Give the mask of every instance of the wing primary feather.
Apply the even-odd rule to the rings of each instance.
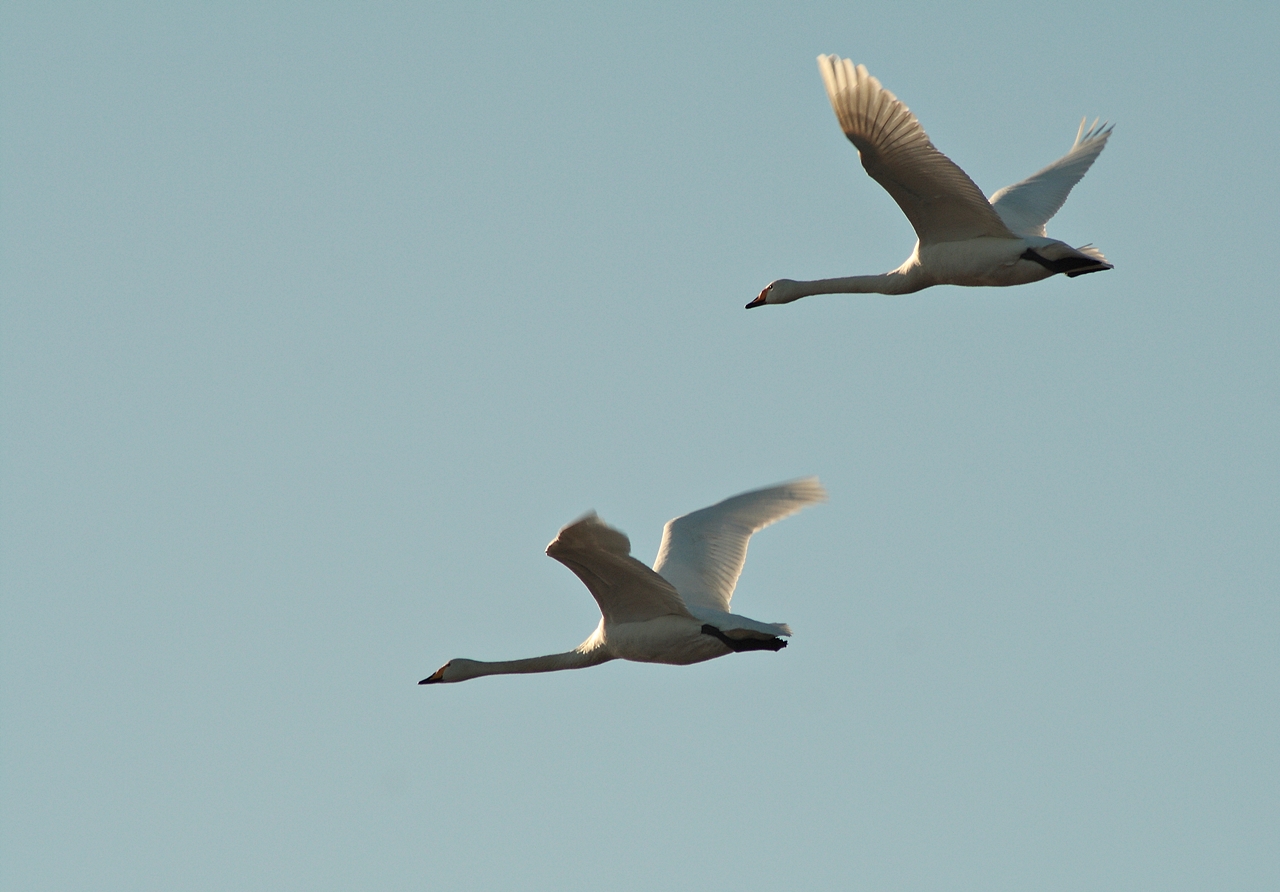
[[[666,615],[692,617],[676,590],[667,580],[630,555],[630,544],[626,535],[604,523],[595,512],[590,512],[562,529],[546,550],[547,554],[573,571],[594,597],[606,621],[612,623],[638,622]]]
[[[817,58],[829,100],[843,132],[858,150],[865,170],[892,196],[912,224],[922,244],[962,240],[981,237],[1014,238],[1012,234],[969,176],[934,146],[912,112],[861,65],[855,66],[851,60],[824,55]]]
[[[1023,237],[1046,237],[1045,225],[1063,205],[1071,191],[1090,168],[1104,148],[1114,128],[1110,123],[1096,119],[1086,127],[1087,116],[1081,120],[1076,137],[1068,153],[1024,180],[997,191],[989,200],[992,206],[1011,231]]]
[[[755,532],[812,504],[826,499],[826,492],[815,476],[741,494],[670,521],[665,526],[654,570],[671,583],[689,607],[703,607],[728,612],[733,592],[745,561],[749,539]]]

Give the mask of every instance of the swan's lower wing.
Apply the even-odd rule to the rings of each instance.
[[[934,147],[914,114],[861,65],[855,67],[850,60],[823,55],[817,58],[830,101],[844,133],[858,150],[864,169],[892,196],[912,224],[922,244],[964,240],[981,237],[1014,238],[981,191],[962,169]]]
[[[572,570],[593,595],[607,623],[643,622],[657,617],[671,615],[693,618],[674,587],[664,578],[630,555],[630,544],[626,535],[607,525],[593,512],[561,529],[556,539],[547,546],[546,553]]]
[[[992,196],[990,203],[1010,230],[1019,235],[1045,237],[1045,224],[1061,208],[1072,189],[1089,169],[1104,148],[1113,128],[1104,122],[1100,127],[1096,119],[1087,130],[1083,118],[1075,141],[1070,151],[1061,158],[1020,182],[1002,189]]]
[[[666,524],[654,570],[674,586],[688,605],[728,612],[733,592],[744,565],[750,536],[769,524],[793,514],[807,505],[824,500],[827,494],[815,476],[733,496],[711,506],[671,520]]]

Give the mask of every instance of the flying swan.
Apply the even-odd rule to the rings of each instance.
[[[809,295],[828,293],[911,293],[933,285],[1005,286],[1029,283],[1061,272],[1071,277],[1113,268],[1100,251],[1089,245],[1077,248],[1045,236],[1045,223],[1060,209],[1074,185],[1082,178],[1104,148],[1113,127],[1081,124],[1069,153],[1023,181],[995,192],[989,202],[965,173],[932,144],[915,116],[864,67],[834,56],[819,55],[818,62],[829,99],[845,135],[856,146],[864,169],[895,199],[919,237],[911,256],[897,269],[886,274],[805,281],[779,279],[766,286],[746,308],[790,302]]]
[[[572,570],[589,589],[603,614],[597,629],[580,645],[569,652],[495,663],[455,658],[418,684],[458,682],[486,675],[533,673],[589,667],[615,659],[684,665],[748,650],[780,651],[791,632],[787,625],[761,622],[728,612],[730,601],[745,560],[751,534],[827,496],[816,476],[734,496],[714,505],[668,521],[653,570],[630,555],[630,542],[624,534],[606,524],[593,512],[563,528],[545,552]]]

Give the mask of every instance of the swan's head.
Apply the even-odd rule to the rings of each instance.
[[[755,299],[746,305],[748,309],[768,304],[779,304],[788,303],[798,299],[804,295],[797,286],[799,283],[789,279],[778,279],[766,286]]]
[[[477,665],[475,661],[464,659],[453,659],[448,662],[429,677],[419,681],[420,685],[463,681],[475,677],[476,673],[472,669]]]

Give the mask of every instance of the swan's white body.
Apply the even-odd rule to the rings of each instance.
[[[628,537],[601,521],[594,511],[562,529],[546,553],[571,569],[585,584],[601,608],[601,621],[590,637],[571,652],[499,663],[453,659],[419,684],[455,682],[486,675],[531,673],[588,667],[615,659],[685,665],[743,650],[780,650],[791,633],[786,624],[764,623],[729,612],[730,601],[745,560],[749,539],[754,532],[826,497],[817,478],[807,478],[739,495],[667,522],[653,570],[631,556]]]
[[[998,191],[988,201],[964,171],[934,147],[914,115],[859,64],[856,68],[850,60],[825,55],[817,57],[828,95],[844,134],[855,144],[866,172],[889,192],[912,224],[919,238],[914,251],[899,268],[886,274],[805,281],[782,279],[770,283],[748,307],[790,302],[805,296],[823,293],[910,293],[934,285],[1005,286],[1029,283],[1061,272],[1071,277],[1112,268],[1100,251],[1088,245],[1076,248],[1046,236],[1045,226],[1104,148],[1113,128],[1096,123],[1086,129],[1083,120],[1071,150],[1062,158],[1023,181]]]

